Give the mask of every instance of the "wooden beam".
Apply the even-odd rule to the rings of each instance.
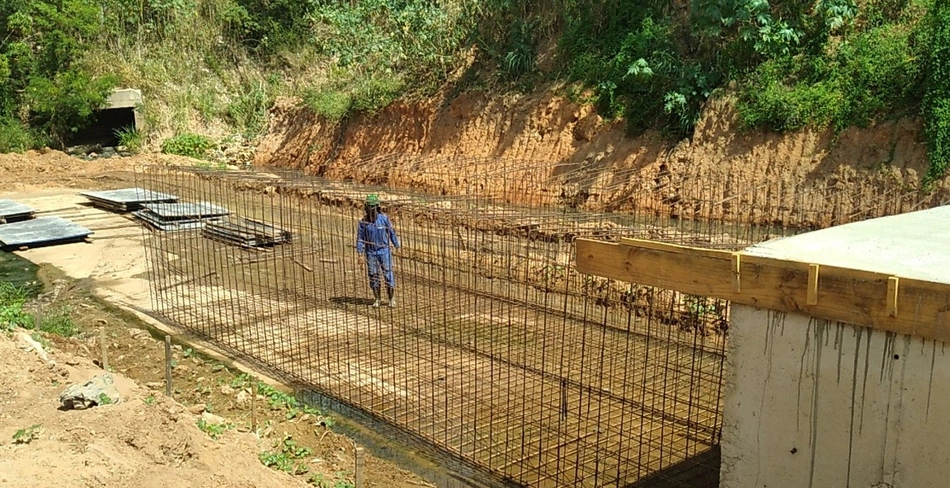
[[[811,272],[810,263],[806,263],[744,254],[737,259],[729,252],[626,239],[619,244],[578,238],[576,242],[576,264],[579,272],[622,281],[670,289],[690,294],[725,299],[759,308],[804,314],[813,317],[871,327],[876,329],[939,340],[950,340],[950,325],[947,313],[950,309],[950,285],[904,278],[897,279],[887,274],[823,265]],[[901,314],[897,313],[897,303],[903,303]],[[736,281],[742,285],[737,292]],[[821,293],[821,300],[817,299],[818,289]]]

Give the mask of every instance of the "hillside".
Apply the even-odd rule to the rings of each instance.
[[[455,0],[435,3],[424,0],[367,0],[337,3],[246,0],[22,0],[0,7],[0,100],[0,151],[67,144],[71,134],[90,121],[91,111],[113,86],[142,88],[149,132],[122,134],[127,145],[175,151],[182,145],[163,145],[168,138],[196,133],[218,141],[237,134],[254,140],[267,130],[267,111],[279,97],[290,97],[330,121],[370,117],[394,103],[424,106],[449,94],[488,99],[489,105],[526,97],[561,97],[619,127],[627,137],[662,137],[662,148],[699,135],[696,123],[716,113],[707,101],[724,96],[734,100],[729,129],[762,138],[803,130],[836,135],[901,119],[918,120],[928,151],[927,182],[944,173],[950,129],[950,89],[945,74],[950,43],[950,7],[945,0],[828,0],[782,3],[759,0],[697,0],[693,2]]]

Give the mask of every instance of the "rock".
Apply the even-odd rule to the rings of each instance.
[[[187,366],[183,365],[177,365],[179,366],[175,366],[174,370],[178,373],[183,375],[188,373],[189,372],[189,368]]]
[[[223,385],[220,389],[220,393],[224,395],[228,395],[229,396],[233,394],[235,390],[231,387],[228,385]]]
[[[238,404],[242,407],[247,407],[250,402],[250,395],[246,391],[241,390],[237,394],[235,399]]]
[[[198,383],[202,383],[208,380],[204,377],[198,377],[196,381]]]
[[[136,339],[143,339],[149,337],[149,333],[144,330],[140,329],[130,329],[129,332],[131,338]]]
[[[207,423],[212,424],[225,424],[228,422],[223,418],[213,414],[209,412],[205,412],[201,414],[201,418]]]
[[[66,388],[60,395],[60,400],[64,408],[69,409],[83,409],[88,408],[106,403],[117,403],[120,399],[119,392],[115,387],[111,374],[106,373],[101,375],[93,377],[83,384],[73,384]]]
[[[188,407],[188,411],[193,414],[201,414],[206,411],[206,404],[201,403],[203,404],[198,404]]]
[[[164,384],[160,382],[149,382],[144,385],[149,389],[152,390],[160,390],[164,388]]]

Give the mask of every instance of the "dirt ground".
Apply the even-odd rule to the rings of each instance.
[[[78,486],[211,486],[234,487],[307,486],[346,487],[354,481],[356,442],[334,430],[347,420],[292,404],[282,387],[266,377],[256,402],[258,432],[251,432],[251,380],[249,367],[233,363],[191,337],[184,338],[190,343],[174,346],[173,400],[164,397],[164,342],[152,323],[147,324],[129,310],[150,309],[140,229],[126,218],[83,206],[79,191],[134,186],[136,166],[143,163],[194,164],[190,159],[155,155],[87,162],[53,151],[0,156],[0,198],[12,198],[37,208],[39,214],[64,216],[94,231],[93,241],[19,251],[20,256],[41,266],[38,278],[47,285],[40,300],[43,307],[68,307],[80,333],[69,338],[45,334],[40,337],[55,365],[46,364],[15,335],[0,340],[0,486],[60,486],[66,480]],[[81,382],[100,372],[100,329],[105,329],[108,360],[123,401],[84,411],[57,411],[59,393],[71,382]],[[432,486],[417,475],[366,452],[365,486]],[[295,476],[267,468],[259,458],[263,451],[275,452],[270,461],[283,460],[294,449],[299,456],[287,467]],[[228,425],[215,440],[196,426],[202,414]],[[15,432],[37,425],[36,438],[28,443],[12,443]],[[295,448],[276,449],[281,444]]]

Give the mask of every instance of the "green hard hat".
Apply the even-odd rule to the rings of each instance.
[[[377,206],[381,203],[380,202],[378,195],[374,194],[371,194],[367,196],[366,201],[366,205],[371,206]]]

